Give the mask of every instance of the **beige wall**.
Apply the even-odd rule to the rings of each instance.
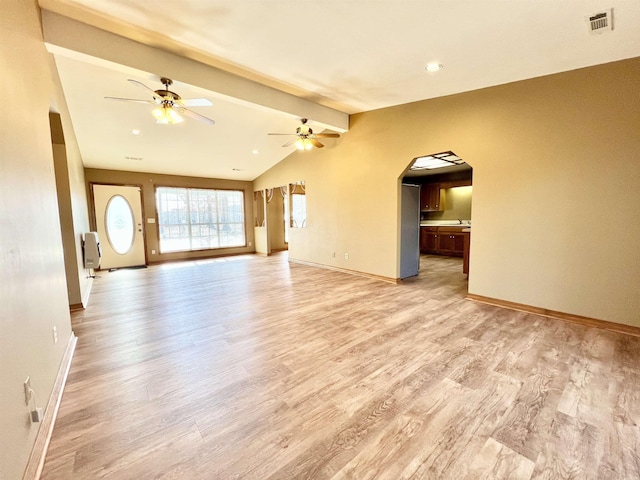
[[[75,248],[72,209],[70,199],[71,198],[67,164],[66,151],[64,143],[56,143],[55,138],[52,147],[55,171],[56,189],[58,200],[60,219],[61,236],[63,243],[65,270],[68,300],[69,306],[74,305],[81,304],[82,298],[80,292],[80,285],[77,267],[77,257]],[[50,114],[50,120],[55,123],[60,118],[55,114]]]
[[[86,306],[92,282],[91,271],[84,268],[82,246],[83,234],[90,231],[82,160],[70,121],[66,120],[64,128],[60,113],[50,113],[57,195],[60,215],[62,242],[63,240],[68,299],[69,306]],[[62,101],[57,103],[62,106],[67,118],[66,104]]]
[[[21,478],[40,424],[30,424],[29,409],[24,403],[23,382],[29,376],[41,407],[47,404],[65,350],[72,333],[69,316],[62,245],[54,175],[52,147],[48,113],[54,96],[49,57],[43,43],[37,6],[34,0],[3,0],[0,18],[0,77],[2,91],[9,92],[3,103],[6,114],[0,116],[0,250],[0,376],[0,478],[10,480]],[[52,329],[55,325],[58,332],[58,343],[54,345]]]
[[[265,226],[263,227],[254,227],[255,251],[259,254],[266,255],[270,254],[270,251],[268,243],[267,227]]]
[[[305,181],[307,209],[306,228],[289,229],[289,257],[293,259],[364,272],[392,278],[396,278],[397,248],[399,174],[405,169],[392,164],[396,155],[377,148],[376,142],[367,137],[367,130],[358,128],[363,117],[359,115],[351,119],[351,130],[340,139],[327,141],[323,149],[300,152],[295,152],[254,181],[255,189],[268,188],[300,181]],[[344,253],[349,253],[349,259],[345,260]],[[408,157],[406,164],[413,158]]]
[[[52,76],[54,80],[55,90],[56,108],[60,115],[64,135],[66,160],[67,166],[71,212],[73,227],[73,242],[72,247],[75,251],[75,274],[78,279],[79,290],[75,292],[72,305],[77,304],[78,297],[83,306],[87,305],[88,299],[92,284],[89,270],[84,269],[82,245],[84,233],[91,231],[89,223],[89,214],[84,174],[84,167],[79,148],[58,75],[52,57],[51,62]],[[65,249],[70,248],[62,238]],[[73,264],[66,268],[73,270]]]
[[[640,58],[614,63],[351,116],[350,131],[321,150],[293,154],[254,181],[256,190],[298,180],[307,181],[308,226],[289,242],[291,258],[357,270],[389,277],[398,277],[399,178],[413,157],[452,149],[474,167],[470,293],[593,318],[640,326],[640,201]]]
[[[91,191],[89,184],[94,183],[141,186],[143,199],[143,214],[145,218],[145,239],[147,263],[158,262],[190,258],[202,258],[223,255],[255,252],[254,232],[253,195],[252,182],[191,177],[95,169],[85,169],[85,177],[89,196]],[[217,249],[188,252],[179,252],[160,254],[157,223],[146,223],[147,218],[156,218],[155,186],[187,187],[198,188],[243,190],[245,199],[245,230],[247,237],[247,246],[243,247]],[[92,206],[91,218],[95,216]],[[91,225],[95,225],[94,218]],[[90,197],[88,202],[92,205]]]

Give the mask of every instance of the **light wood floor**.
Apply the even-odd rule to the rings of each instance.
[[[424,256],[420,277],[398,285],[287,262],[285,253],[273,257],[241,256],[212,261],[181,262],[137,270],[106,271],[96,280],[88,309],[73,315],[73,328],[79,340],[43,472],[42,479],[374,479],[639,479],[640,471],[640,339],[464,300],[466,286],[460,259]]]

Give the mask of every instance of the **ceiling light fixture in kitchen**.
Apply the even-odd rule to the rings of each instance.
[[[447,167],[464,164],[465,162],[451,151],[434,154],[415,158],[410,170],[428,170]]]

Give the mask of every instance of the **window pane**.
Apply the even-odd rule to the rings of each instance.
[[[292,207],[291,205],[292,213],[292,228],[304,228],[306,225],[306,195],[302,194],[291,194]]]
[[[160,252],[167,252],[221,248],[225,247],[246,246],[246,241],[244,226],[244,193],[240,191],[174,188],[170,187],[158,187],[156,192],[157,196],[158,217],[160,236]]]
[[[107,236],[110,245],[115,252],[122,255],[127,254],[130,250],[133,244],[135,232],[133,212],[129,203],[122,195],[115,195],[109,201],[107,205],[105,219]]]

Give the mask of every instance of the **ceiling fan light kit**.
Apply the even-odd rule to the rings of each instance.
[[[151,95],[153,99],[149,100],[132,99],[113,97],[106,97],[104,99],[137,103],[148,103],[157,107],[151,112],[157,124],[177,124],[183,122],[183,115],[187,116],[200,121],[211,125],[216,124],[214,120],[186,108],[188,106],[211,106],[212,102],[208,99],[204,98],[188,99],[182,99],[180,95],[169,90],[169,86],[173,83],[171,79],[165,77],[161,77],[161,81],[165,88],[163,89],[153,90],[144,84],[136,80],[130,79],[128,81]]]
[[[156,120],[156,124],[175,124],[183,122],[183,119],[170,105],[164,104],[162,106],[153,110],[152,114]]]
[[[318,141],[317,138],[338,138],[341,136],[336,133],[323,133],[315,134],[312,129],[307,125],[308,119],[304,118],[301,118],[301,125],[296,128],[296,133],[291,134],[279,133],[270,133],[267,135],[293,135],[298,137],[286,143],[281,147],[288,147],[295,144],[296,148],[300,150],[309,150],[314,147],[319,148],[323,148],[325,145]]]
[[[308,150],[312,149],[313,145],[312,144],[307,138],[300,138],[296,140],[295,145],[298,150]]]

